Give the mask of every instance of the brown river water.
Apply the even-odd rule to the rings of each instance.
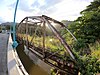
[[[26,70],[29,74],[30,75],[50,75],[40,67],[38,65],[34,64],[35,63],[31,60],[30,59],[25,53],[24,50],[24,46],[23,45],[19,45],[17,48],[17,51],[22,63],[24,66]]]

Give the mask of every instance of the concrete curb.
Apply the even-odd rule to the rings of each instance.
[[[26,71],[20,60],[16,51],[16,49],[15,51],[12,47],[13,42],[11,38],[11,34],[9,37],[8,44],[8,46],[7,59],[8,73],[8,75],[29,75]]]

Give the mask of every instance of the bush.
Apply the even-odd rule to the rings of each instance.
[[[94,75],[98,73],[100,73],[100,60],[96,57],[90,55],[86,56],[88,55],[85,55],[81,57],[77,54],[76,53],[76,58],[77,62],[76,67],[78,67],[81,74],[82,75]]]
[[[91,49],[90,51],[88,44],[84,42],[86,41],[83,39],[78,39],[75,43],[74,41],[73,48],[75,52],[79,52],[80,55],[84,55],[87,54],[87,55],[91,53]]]

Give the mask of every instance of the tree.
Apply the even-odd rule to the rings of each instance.
[[[70,25],[69,28],[71,30],[72,30],[76,37],[77,38],[81,38],[85,40],[85,42],[89,44],[90,43],[94,43],[95,41],[100,39],[100,12],[99,14],[100,10],[100,1],[99,0],[95,0],[92,2],[91,3],[89,6],[88,5],[86,9],[81,12],[81,15],[83,16],[78,17],[77,20],[74,21],[74,24]]]
[[[72,23],[72,21],[64,20],[60,21],[65,25],[67,26]]]
[[[6,25],[6,30],[10,30],[10,25]]]
[[[77,18],[74,22],[75,23],[70,24],[68,27],[69,30],[74,34],[78,41],[76,41],[73,47],[74,51],[73,50],[74,54],[76,51],[77,55],[76,56],[77,66],[79,66],[79,70],[81,74],[82,75],[97,75],[95,74],[100,73],[100,62],[97,56],[95,56],[91,55],[91,53],[88,55],[85,54],[89,51],[88,49],[86,53],[81,55],[81,58],[80,55],[80,51],[81,53],[86,51],[83,50],[86,50],[81,48],[88,47],[88,44],[94,43],[99,40],[100,42],[100,0],[95,0],[88,6],[87,7],[87,8],[81,12],[81,16]]]
[[[0,25],[0,27],[0,33],[2,30]]]

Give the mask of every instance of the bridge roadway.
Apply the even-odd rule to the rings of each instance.
[[[0,75],[8,75],[7,68],[7,46],[8,38],[8,34],[4,34],[0,33]]]

